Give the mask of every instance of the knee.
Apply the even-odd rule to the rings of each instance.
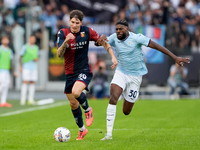
[[[117,104],[118,98],[116,96],[111,94],[109,103],[115,105]]]
[[[78,98],[80,95],[82,93],[77,90],[73,89],[72,92],[73,96],[76,98]]]
[[[123,110],[124,115],[129,115],[130,113],[130,111],[127,111]]]
[[[72,109],[77,109],[79,105],[78,101],[72,100],[74,101],[70,101],[70,105]]]

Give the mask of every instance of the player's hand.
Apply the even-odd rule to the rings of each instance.
[[[110,67],[113,69],[117,66],[118,62],[115,56],[113,59],[112,57],[112,61],[113,65]]]
[[[14,76],[17,77],[18,77],[18,76],[17,72],[14,72]]]
[[[99,39],[95,42],[95,45],[101,46],[103,42],[108,41],[107,37],[105,36],[107,35],[102,34]]]
[[[34,60],[34,61],[38,61],[40,59],[37,58],[35,59]]]
[[[190,63],[190,62],[189,58],[176,57],[175,60],[175,61],[179,66],[183,66],[183,63]]]
[[[71,33],[69,33],[66,37],[65,41],[68,41],[72,39],[75,39],[75,36]]]
[[[100,46],[102,45],[98,44],[98,42],[95,42],[94,45],[96,46]]]

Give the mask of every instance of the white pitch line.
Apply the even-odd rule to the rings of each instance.
[[[11,115],[15,115],[23,113],[28,112],[39,110],[48,109],[48,108],[52,108],[64,105],[65,104],[69,104],[66,102],[61,102],[53,104],[50,105],[42,106],[31,108],[19,110],[7,113],[1,114],[0,117],[11,116]]]

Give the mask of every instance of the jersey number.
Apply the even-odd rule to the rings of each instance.
[[[138,91],[130,90],[130,95],[127,96],[131,97],[136,98],[137,92]]]
[[[87,76],[86,75],[81,73],[81,75],[80,73],[78,78],[81,80],[83,80],[87,78]]]

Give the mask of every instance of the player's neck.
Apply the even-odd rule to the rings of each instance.
[[[30,47],[31,46],[35,45],[33,43],[29,43]]]
[[[6,44],[2,45],[4,44],[1,45],[5,48],[8,48],[8,45],[4,45]]]
[[[129,32],[127,30],[125,38],[121,40],[124,41],[128,38],[129,34]]]
[[[70,27],[70,31],[72,34],[76,34],[80,32],[81,28],[81,27],[78,29],[73,31]]]

